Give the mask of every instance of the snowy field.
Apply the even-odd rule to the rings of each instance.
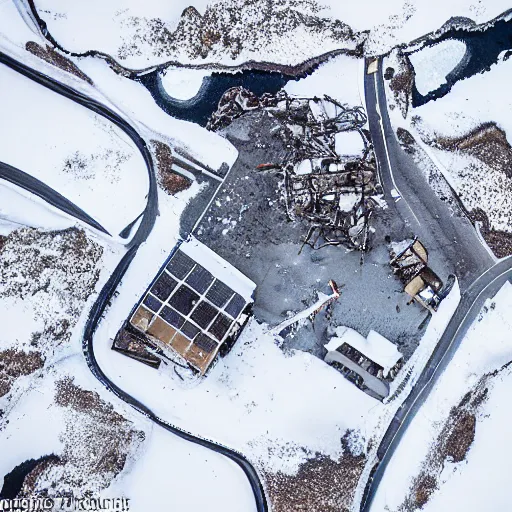
[[[39,85],[2,64],[0,68],[0,93],[2,100],[4,118],[9,120],[2,124],[0,143],[0,160],[33,176],[66,197],[94,218],[112,234],[117,235],[142,212],[146,205],[146,196],[149,185],[146,166],[139,151],[127,135],[104,118],[65,98]]]
[[[388,422],[414,383],[456,307],[460,296],[457,285],[429,325],[420,348],[393,384],[393,402],[388,407],[367,396],[346,380],[335,370],[316,357],[299,351],[283,352],[266,326],[253,320],[228,356],[219,360],[207,377],[193,386],[185,384],[165,365],[158,372],[111,350],[111,341],[130,311],[165,259],[177,236],[177,226],[171,229],[173,216],[179,215],[179,203],[162,200],[161,214],[152,233],[128,271],[119,289],[120,293],[100,325],[94,340],[94,347],[100,366],[114,382],[152,409],[162,419],[203,437],[214,440],[241,451],[266,472],[295,478],[304,464],[320,455],[334,461],[348,455],[340,439],[351,429],[350,448],[356,454],[364,454],[371,438],[375,447]],[[410,377],[402,394],[394,393],[399,383],[408,373]],[[186,484],[181,480],[168,483],[172,495]]]
[[[342,2],[338,0],[320,0],[319,4],[327,6],[326,14],[341,20],[351,26],[354,31],[369,30],[370,34],[365,46],[366,54],[377,55],[388,53],[395,45],[406,44],[426,34],[439,29],[452,17],[467,17],[479,24],[494,18],[510,8],[510,3],[505,0],[494,0],[490,2],[477,2],[473,0],[416,0],[412,2],[405,0],[389,0],[385,2],[374,0],[362,3]]]
[[[445,96],[415,109],[411,114],[420,116],[426,128],[435,134],[447,136],[462,136],[483,123],[495,121],[506,133],[508,141],[512,145],[512,120],[509,114],[512,107],[512,100],[508,86],[508,82],[512,73],[512,59],[503,60],[503,58],[488,71],[457,82],[449,93]],[[431,63],[429,70],[433,68]]]
[[[362,60],[344,55],[340,55],[333,58],[322,64],[310,75],[297,81],[291,80],[285,85],[284,90],[292,96],[309,97],[328,95],[341,102],[352,106],[363,105],[364,92],[359,83],[363,74]]]
[[[332,19],[319,17],[317,4],[306,0],[273,0],[275,2],[226,0],[207,2],[191,2],[192,7],[183,12],[183,2],[171,5],[158,1],[141,4],[137,2],[109,2],[108,6],[100,2],[95,1],[80,5],[71,6],[60,0],[43,0],[37,3],[41,15],[46,18],[53,36],[65,46],[79,52],[94,49],[109,53],[126,67],[140,69],[170,61],[195,64],[218,63],[227,65],[240,64],[249,60],[262,60],[284,64],[297,63],[328,51],[340,48],[354,49],[356,44],[349,27],[336,23]],[[83,25],[96,27],[94,37],[89,30],[75,30]],[[300,16],[307,16],[306,22]]]
[[[63,0],[39,0],[35,3],[54,37],[69,50],[80,52],[93,49],[108,53],[119,59],[126,67],[141,68],[173,60],[193,64],[216,63],[231,65],[253,60],[290,64],[297,64],[328,51],[341,48],[355,48],[354,39],[344,37],[344,31],[332,23],[336,20],[348,25],[354,32],[369,31],[365,49],[368,54],[383,54],[398,44],[407,43],[425,34],[438,29],[452,16],[467,17],[480,24],[499,15],[511,6],[504,0],[496,0],[491,3],[475,2],[471,0],[456,0],[452,2],[419,0],[413,3],[403,0],[392,0],[385,2],[374,0],[358,4],[328,0],[275,0],[273,7],[264,0],[240,2],[233,0],[175,2],[171,4],[155,0],[142,3],[132,0],[128,2],[118,0],[106,3],[96,0],[70,5]],[[297,13],[308,16],[315,22],[306,24],[297,21]],[[280,13],[286,13],[289,21],[279,21]],[[181,20],[183,9],[193,6]],[[85,26],[95,26],[95,30],[81,30]]]
[[[430,471],[437,479],[437,483],[429,485],[432,490],[431,497],[421,510],[428,512],[438,512],[450,510],[463,510],[469,512],[480,512],[484,510],[509,510],[507,462],[512,455],[510,439],[508,400],[512,383],[512,373],[510,367],[498,371],[512,360],[512,346],[510,342],[512,303],[512,286],[507,282],[492,300],[488,300],[465,337],[450,363],[407,430],[387,468],[371,510],[378,512],[385,510],[392,512],[399,511],[411,493],[415,478]],[[464,410],[463,397],[471,390],[475,396],[483,395],[482,402],[476,408],[475,436],[464,459],[458,462],[446,458],[439,465],[433,456],[442,444],[441,434],[447,418],[454,417],[452,407]],[[460,431],[458,437],[463,437],[465,431]]]

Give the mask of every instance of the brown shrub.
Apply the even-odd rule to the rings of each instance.
[[[273,512],[349,512],[356,487],[364,467],[366,458],[364,454],[356,455],[352,454],[344,438],[342,442],[345,450],[342,456],[337,460],[319,454],[303,463],[295,475],[287,475],[280,472],[275,473],[264,472],[265,480],[271,503]]]
[[[152,140],[151,142],[153,151],[157,161],[158,181],[161,187],[170,195],[174,195],[189,188],[192,182],[187,178],[177,173],[172,170],[172,165],[174,161],[170,147],[160,141]]]
[[[85,81],[91,85],[93,85],[93,81],[86,75],[70,60],[49,46],[44,47],[33,41],[28,41],[25,46],[26,50],[43,60]]]
[[[39,352],[27,352],[11,349],[0,351],[0,398],[9,392],[15,379],[20,377],[29,375],[33,373],[44,366],[44,359]]]

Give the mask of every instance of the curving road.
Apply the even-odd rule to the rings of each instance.
[[[249,480],[255,499],[258,512],[268,512],[268,505],[262,483],[254,466],[240,453],[220,444],[199,437],[166,422],[153,413],[150,409],[120,388],[107,377],[99,365],[95,356],[93,346],[94,333],[116,289],[141,245],[151,233],[158,211],[157,187],[152,157],[142,137],[123,119],[109,108],[64,84],[40,72],[32,69],[0,51],[0,62],[47,88],[82,105],[90,110],[103,116],[120,128],[130,137],[142,154],[148,171],[150,184],[147,204],[137,231],[127,246],[128,250],[99,294],[91,309],[85,326],[82,346],[87,365],[95,377],[110,391],[126,403],[161,427],[185,440],[202,446],[227,457],[233,461],[242,469]],[[10,181],[23,187],[27,175],[22,174],[17,176],[12,175]],[[41,187],[39,195],[47,193],[55,197],[56,192]],[[36,183],[32,181],[31,186],[35,187]],[[61,206],[72,208],[69,204]]]
[[[432,251],[442,251],[444,260],[461,276],[461,301],[414,388],[395,415],[384,436],[377,451],[377,463],[366,486],[360,508],[361,512],[369,512],[373,501],[388,464],[407,429],[431,391],[437,380],[450,362],[485,301],[494,296],[504,283],[512,278],[512,257],[505,258],[494,264],[486,249],[482,246],[473,227],[465,217],[453,216],[445,204],[439,201],[412,159],[405,155],[396,138],[387,112],[381,65],[380,61],[378,72],[372,75],[365,75],[365,90],[370,128],[388,202],[395,205],[399,214]],[[390,193],[393,188],[399,191],[402,199],[394,203]]]
[[[5,65],[39,84],[71,100],[104,117],[117,126],[127,134],[137,147],[142,155],[149,173],[149,182],[148,201],[137,232],[127,245],[128,248],[139,245],[147,238],[153,227],[158,211],[157,187],[152,158],[145,141],[126,121],[112,110],[97,101],[50,77],[21,63],[5,53],[0,52],[0,63]],[[15,184],[30,191],[26,186],[27,182],[21,175]],[[58,193],[50,189],[53,199],[56,200]]]
[[[72,202],[38,179],[4,162],[0,162],[0,178],[26,190],[39,197],[52,206],[77,219],[97,230],[108,235],[111,235],[103,226]]]
[[[446,274],[456,274],[459,279],[461,290],[466,290],[482,273],[493,265],[494,261],[487,251],[482,245],[473,226],[461,209],[456,205],[449,206],[438,197],[425,176],[412,157],[403,150],[397,139],[389,117],[382,73],[382,61],[379,60],[378,72],[373,74],[365,74],[365,91],[367,114],[375,153],[379,166],[380,176],[388,204],[395,206],[398,214],[408,226],[412,235],[417,235],[428,249],[433,268],[437,271],[443,269]],[[402,198],[395,203],[391,192],[394,188]]]

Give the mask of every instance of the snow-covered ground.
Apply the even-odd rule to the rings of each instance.
[[[322,53],[340,48],[354,49],[356,44],[349,27],[317,15],[319,8],[315,3],[307,0],[275,0],[271,3],[262,0],[254,1],[225,0],[208,2],[200,1],[198,6],[202,13],[195,9],[196,2],[191,2],[192,7],[182,13],[181,1],[178,9],[163,2],[153,1],[142,4],[135,2],[109,2],[108,7],[97,1],[89,2],[86,8],[71,6],[60,0],[42,0],[37,3],[41,14],[48,22],[50,31],[64,46],[79,52],[94,49],[108,53],[128,67],[140,69],[170,61],[195,64],[218,63],[229,65],[238,64],[251,60],[261,60],[285,64],[298,63]],[[95,26],[95,36],[91,38],[90,31],[75,29],[84,26]]]
[[[355,30],[371,30],[364,49],[369,54],[377,55],[386,53],[395,46],[401,44],[406,44],[424,35],[439,29],[452,17],[464,17],[472,19],[477,23],[482,23],[494,18],[510,8],[510,4],[504,0],[494,0],[490,2],[484,2],[472,0],[453,0],[448,2],[443,0],[416,0],[412,2],[405,0],[389,0],[385,2],[373,0],[358,4],[333,0],[320,0],[320,4],[327,5],[329,14],[347,23]]]
[[[409,57],[415,71],[415,82],[417,89],[420,94],[425,95],[431,91],[435,90],[445,83],[446,75],[452,71],[462,59],[466,51],[466,46],[463,42],[456,40],[445,40],[433,46],[423,48],[423,49],[410,55]]]
[[[343,103],[353,106],[362,105],[362,97],[359,85],[359,78],[362,73],[361,66],[361,60],[344,55],[339,55],[322,64],[310,75],[297,81],[292,80],[287,83],[284,88],[287,93],[293,96],[306,97],[310,97],[327,95]]]
[[[185,151],[194,158],[216,170],[224,163],[231,166],[239,154],[232,144],[222,137],[191,122],[175,119],[164,112],[155,102],[146,88],[141,84],[115,74],[110,69],[103,61],[88,59],[80,62],[80,68],[94,80],[97,90],[110,102],[117,106],[139,130],[147,138],[154,138],[170,143],[171,149],[176,147]]]
[[[51,207],[45,202],[20,188],[5,182],[0,185],[0,234],[5,236],[15,229],[26,226],[37,228],[56,230],[72,227],[76,224],[76,219],[64,216],[61,211]]]
[[[175,119],[165,113],[155,103],[149,92],[144,86],[129,79],[116,75],[105,62],[93,59],[74,60],[75,64],[94,80],[94,86],[43,61],[25,50],[25,42],[33,40],[44,46],[45,40],[24,22],[14,3],[9,1],[0,4],[0,49],[13,57],[95,99],[116,111],[139,131],[146,140],[155,139],[168,143],[173,148],[180,148],[197,160],[217,170],[224,163],[230,166],[237,159],[237,152],[233,146],[223,138],[192,123]]]
[[[343,31],[333,23],[336,19],[350,26],[354,32],[369,31],[365,49],[368,54],[383,54],[398,44],[407,43],[425,34],[438,29],[453,16],[466,17],[481,23],[496,17],[511,6],[504,0],[497,0],[486,3],[473,0],[436,1],[416,0],[413,4],[407,0],[392,0],[385,2],[374,0],[357,4],[332,0],[275,0],[271,4],[265,1],[211,0],[196,0],[167,3],[156,0],[141,3],[136,1],[111,1],[107,5],[99,0],[71,6],[63,0],[38,0],[36,5],[54,37],[69,50],[80,52],[92,49],[104,51],[121,60],[126,67],[141,68],[173,60],[188,63],[200,64],[213,62],[231,65],[250,60],[295,64],[334,49],[354,47],[354,41],[343,36]],[[296,13],[309,16],[313,23],[301,23]],[[188,10],[180,22],[183,9],[191,4],[195,9]],[[81,30],[85,26],[96,30]]]
[[[37,84],[2,64],[0,68],[0,94],[2,98],[4,120],[0,134],[0,160],[35,177],[66,197],[94,218],[112,234],[116,235],[135,219],[145,208],[149,182],[146,166],[138,149],[127,135],[104,118],[67,99]]]
[[[196,70],[184,68],[168,68],[164,73],[162,77],[162,84],[167,94],[173,98],[180,100],[187,100],[192,98],[197,95],[203,83],[204,78],[210,76],[211,72],[200,70]]]
[[[165,259],[178,235],[177,226],[173,229],[171,219],[179,214],[180,204],[161,197],[161,216],[147,242],[140,250],[122,282],[119,293],[99,327],[94,340],[94,347],[100,366],[115,383],[149,407],[160,417],[195,434],[217,441],[241,451],[261,468],[273,474],[295,476],[303,464],[320,454],[334,461],[339,460],[346,450],[340,440],[348,430],[352,430],[351,447],[355,453],[364,453],[366,444],[371,438],[375,447],[387,424],[412,386],[435,346],[458,303],[460,297],[457,285],[430,323],[419,349],[394,383],[392,403],[386,406],[367,396],[321,360],[309,354],[298,351],[283,353],[269,329],[253,320],[228,356],[220,360],[205,379],[193,386],[185,385],[165,365],[159,372],[110,350],[111,341],[134,305]],[[400,381],[406,378],[405,393],[395,392]],[[178,491],[181,480],[172,489]]]
[[[252,512],[256,510],[253,494],[246,476],[235,464],[225,457],[181,439],[161,428],[154,426],[150,431],[142,453],[136,463],[126,469],[102,496],[127,496],[130,500],[130,510],[134,512],[144,512],[150,510],[180,510],[192,512],[206,510],[228,512]]]
[[[512,181],[508,164],[512,141],[512,123],[509,113],[512,107],[512,101],[506,84],[512,71],[512,60],[501,60],[489,70],[457,82],[448,94],[443,97],[408,111],[407,118],[404,120],[395,104],[392,92],[386,87],[387,99],[391,106],[390,117],[395,128],[402,127],[412,133],[416,140],[438,167],[447,181],[459,196],[468,211],[480,208],[488,215],[491,228],[510,233],[512,229]],[[475,131],[487,123],[491,123],[506,136],[500,141],[498,132],[494,131],[492,139],[484,131],[477,137],[470,138]],[[422,73],[431,73],[438,61],[422,63],[427,67]],[[396,61],[392,58],[384,60],[384,67],[396,65]],[[464,138],[470,142],[464,144]]]
[[[464,460],[460,462],[442,461],[436,472],[434,467],[433,472],[437,478],[437,483],[430,485],[433,495],[422,509],[426,512],[439,512],[449,510],[464,510],[470,512],[480,512],[484,510],[507,510],[509,506],[507,462],[512,455],[510,439],[508,400],[512,383],[512,375],[510,367],[491,374],[512,360],[512,347],[510,336],[512,329],[512,285],[506,283],[493,299],[488,300],[466,335],[452,360],[407,430],[387,468],[371,510],[379,512],[383,510],[398,511],[410,494],[416,478],[422,473],[428,472],[436,459],[432,456],[442,445],[441,434],[453,407],[462,409],[467,405],[461,400],[471,390],[483,392],[484,398],[482,404],[475,408],[476,423],[474,440]],[[478,387],[487,387],[487,393]],[[482,381],[482,376],[492,374]]]
[[[411,115],[419,115],[427,127],[437,134],[451,137],[464,135],[481,124],[494,121],[506,132],[508,141],[512,145],[512,120],[509,114],[512,107],[512,101],[507,84],[512,72],[512,59],[502,60],[493,65],[490,70],[460,81],[453,86],[449,94],[441,98],[414,109]],[[428,69],[432,70],[433,65],[430,64]]]

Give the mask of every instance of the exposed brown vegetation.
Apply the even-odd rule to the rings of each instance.
[[[487,215],[481,208],[471,210],[470,215],[472,222],[480,222],[480,232],[488,245],[496,257],[501,258],[512,255],[512,233],[492,229]]]
[[[0,351],[0,397],[6,395],[10,390],[15,379],[28,375],[43,367],[44,363],[44,359],[39,352],[27,352],[11,349]]]
[[[99,276],[99,269],[94,269],[94,264],[98,262],[102,255],[103,250],[99,245],[88,239],[83,230],[73,228],[61,231],[49,232],[42,232],[28,227],[11,233],[5,241],[0,262],[0,298],[14,296],[23,299],[29,296],[33,296],[41,291],[47,291],[52,284],[63,284],[55,291],[70,308],[70,313],[78,314],[82,311],[70,304],[67,295],[71,293],[78,300],[86,300],[91,292]],[[66,283],[53,283],[56,273],[62,273]]]
[[[437,489],[440,476],[447,461],[454,463],[460,462],[465,459],[474,440],[477,421],[476,417],[481,407],[485,402],[488,396],[488,387],[491,378],[495,376],[500,370],[484,375],[474,387],[460,400],[459,404],[451,409],[448,417],[428,451],[426,458],[417,477],[413,479],[409,493],[397,511],[402,512],[413,512],[421,508],[426,504]]]
[[[493,122],[483,124],[461,137],[449,138],[451,137],[437,137],[435,140],[435,145],[442,149],[453,151],[458,151],[475,157],[490,167],[496,170],[504,173],[507,177],[512,178],[512,148],[507,139],[505,131],[500,128]]]
[[[157,161],[158,181],[160,185],[168,194],[173,195],[187,189],[191,186],[191,180],[177,173],[172,170],[172,165],[174,161],[172,152],[169,146],[159,141],[153,140],[151,142],[153,151]]]
[[[62,460],[57,456],[52,455],[52,456],[45,458],[39,462],[35,468],[31,472],[27,474],[23,482],[23,485],[18,497],[30,497],[35,495],[35,487],[38,481],[38,480],[45,471],[50,470],[54,466],[63,464]]]
[[[87,238],[84,232],[75,228],[53,232],[44,232],[28,228],[13,231],[4,241],[3,248],[0,253],[0,299],[10,297],[29,302],[34,312],[43,321],[44,327],[40,332],[31,333],[30,346],[35,348],[46,358],[61,344],[66,343],[71,339],[72,329],[82,312],[84,303],[93,291],[100,271],[97,265],[103,253],[102,247]]]
[[[26,50],[43,60],[69,73],[74,75],[92,85],[93,85],[93,81],[85,74],[70,60],[66,57],[62,55],[56,50],[47,45],[44,47],[33,41],[28,41],[25,46]]]
[[[207,6],[203,16],[193,7],[185,8],[175,31],[170,30],[164,20],[135,17],[129,18],[128,22],[132,30],[132,37],[123,44],[117,55],[122,61],[133,55],[143,55],[142,47],[149,45],[154,55],[158,56],[186,54],[188,58],[205,58],[217,53],[226,53],[234,60],[246,49],[256,50],[271,42],[276,35],[283,36],[301,28],[305,31],[313,34],[324,35],[337,41],[352,41],[356,38],[350,27],[340,21],[319,17],[320,7],[312,0],[276,0],[272,2],[253,0],[225,0],[219,3]]]
[[[414,69],[408,57],[402,53],[400,51],[397,56],[400,65],[400,69],[393,72],[389,72],[387,76],[392,76],[389,83],[389,86],[394,95],[396,103],[400,109],[403,117],[406,118],[410,105],[413,87],[415,80],[415,76]]]
[[[144,432],[133,429],[133,425],[114,410],[113,406],[102,400],[98,393],[86,390],[76,385],[71,377],[57,381],[55,403],[66,410],[66,429],[60,440],[64,443],[63,453],[41,464],[27,477],[21,495],[48,494],[55,495],[64,492],[78,491],[82,494],[88,491],[98,492],[109,485],[113,478],[124,469],[128,456],[138,448],[145,437]],[[46,483],[51,481],[51,488],[45,488]]]
[[[432,495],[437,489],[437,480],[431,475],[427,473],[423,472],[418,476],[414,490],[414,497],[417,508],[422,508],[429,500]]]
[[[409,131],[408,131],[400,127],[396,130],[398,140],[400,144],[404,151],[410,154],[414,153],[416,150],[416,142],[414,138]]]
[[[342,440],[345,453],[336,461],[323,455],[318,454],[301,465],[296,475],[287,475],[280,472],[276,473],[264,472],[265,480],[274,512],[348,512],[352,503],[354,491],[364,467],[365,459],[364,454],[355,455],[351,453],[346,436]]]

